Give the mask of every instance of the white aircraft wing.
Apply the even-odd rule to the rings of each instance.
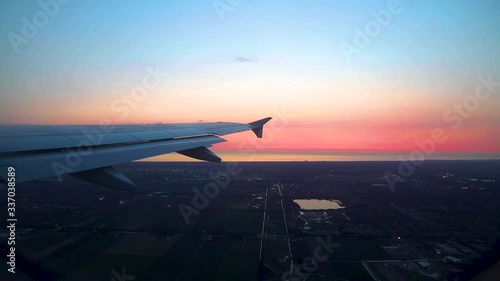
[[[130,189],[135,186],[126,176],[112,166],[121,163],[168,153],[176,152],[197,159],[214,162],[221,162],[220,158],[208,149],[211,145],[226,141],[219,136],[251,130],[261,139],[264,126],[272,118],[268,117],[248,124],[227,122],[182,124],[128,125],[79,125],[75,126],[57,125],[0,125],[0,184],[7,185],[7,169],[12,166],[15,170],[17,183],[52,177],[61,177],[67,174],[108,187],[119,189]]]

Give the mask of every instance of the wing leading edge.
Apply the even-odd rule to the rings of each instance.
[[[61,177],[68,174],[101,185],[118,189],[133,189],[135,185],[123,174],[112,166],[121,163],[174,152],[197,159],[214,162],[222,162],[220,158],[208,149],[214,144],[226,141],[220,136],[251,130],[255,133],[257,137],[262,138],[263,126],[272,119],[268,117],[248,124],[228,122],[157,125],[118,125],[104,129],[100,126],[52,126],[10,125],[0,126],[0,166],[4,172],[9,167],[14,167],[16,171],[16,181],[19,183],[51,177]],[[0,174],[0,186],[6,183],[6,175]]]

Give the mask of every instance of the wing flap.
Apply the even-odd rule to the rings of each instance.
[[[96,131],[92,133],[88,132],[80,134],[75,134],[67,135],[67,137],[77,142],[77,145],[84,146],[89,146],[110,145],[122,143],[128,143],[137,142],[141,140],[128,133],[120,132],[104,133],[100,133]],[[74,146],[66,145],[69,147],[76,147]]]
[[[143,141],[158,140],[164,139],[165,140],[169,139],[173,139],[177,137],[178,136],[170,132],[163,130],[149,130],[147,131],[138,131],[128,132],[127,134],[135,138]]]
[[[168,132],[175,135],[177,137],[186,137],[195,136],[204,135],[208,134],[204,131],[197,128],[191,128],[187,127],[189,128],[181,128],[171,129],[165,130]]]

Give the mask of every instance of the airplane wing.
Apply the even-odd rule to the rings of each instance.
[[[214,162],[221,162],[220,158],[208,149],[211,145],[226,141],[220,136],[251,130],[261,139],[264,125],[272,118],[268,117],[248,124],[228,122],[183,124],[127,125],[79,125],[75,126],[57,125],[0,125],[0,185],[7,185],[7,176],[4,172],[10,167],[15,168],[17,183],[52,177],[56,177],[60,179],[67,174],[108,187],[127,190],[132,189],[136,186],[123,174],[112,166],[117,164],[168,153],[176,152],[197,159]]]

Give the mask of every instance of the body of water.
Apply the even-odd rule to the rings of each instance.
[[[340,201],[336,200],[329,200],[309,199],[300,199],[294,200],[292,200],[300,206],[302,210],[318,210],[337,209],[341,209],[345,208]]]

